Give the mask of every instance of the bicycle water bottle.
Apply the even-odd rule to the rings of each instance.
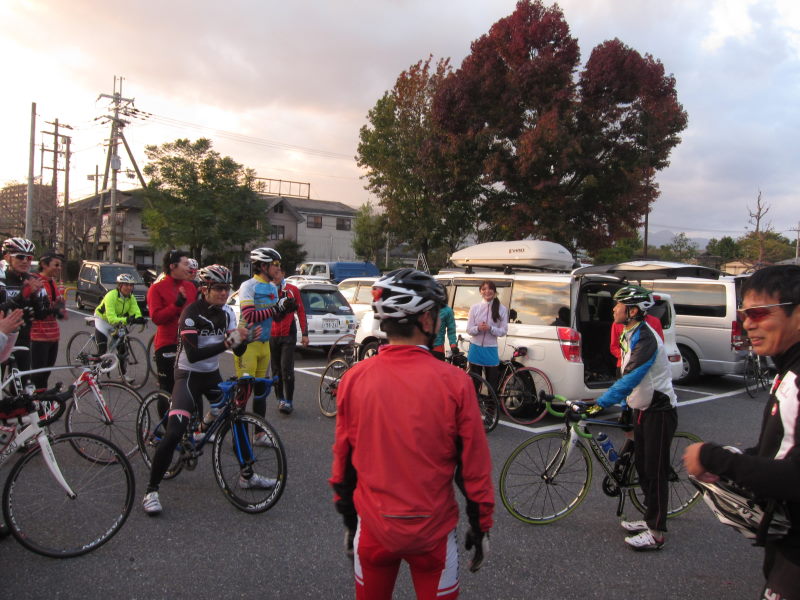
[[[221,414],[222,410],[221,408],[211,407],[204,417],[203,422],[203,431]]]
[[[596,437],[596,439],[599,444],[601,449],[611,463],[617,462],[618,456],[615,449],[614,449],[612,441],[605,433],[601,432]]]

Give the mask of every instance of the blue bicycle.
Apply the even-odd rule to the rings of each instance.
[[[194,470],[206,444],[213,444],[212,463],[215,478],[224,495],[236,508],[249,513],[265,512],[275,505],[284,491],[287,475],[286,455],[281,441],[276,431],[264,418],[244,411],[256,383],[265,383],[268,394],[277,377],[264,379],[247,376],[220,382],[221,399],[211,405],[211,411],[217,417],[200,433],[201,420],[197,413],[193,415],[186,433],[176,446],[173,459],[163,479],[175,478],[183,469]],[[155,451],[166,431],[167,415],[159,412],[159,401],[163,409],[163,392],[155,392],[146,398],[139,410],[137,418],[138,444],[145,463],[150,469]],[[250,487],[244,484],[254,473],[271,482],[269,486]]]

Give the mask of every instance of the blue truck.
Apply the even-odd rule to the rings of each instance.
[[[300,265],[296,270],[296,274],[311,279],[327,280],[336,283],[351,277],[380,276],[380,271],[374,263],[368,262],[346,262],[342,261],[330,262],[319,261],[321,262],[307,262]]]

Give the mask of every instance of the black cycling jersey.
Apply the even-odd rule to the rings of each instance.
[[[237,327],[236,317],[230,306],[210,304],[201,296],[198,300],[184,308],[179,321],[178,329],[179,341],[175,363],[175,370],[210,372],[217,370],[219,366],[218,355],[226,350],[224,343],[226,333]],[[247,344],[242,344],[233,350],[237,356],[243,354]]]

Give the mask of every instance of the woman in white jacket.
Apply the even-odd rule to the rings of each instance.
[[[467,333],[472,337],[468,355],[471,371],[479,375],[485,372],[484,378],[497,390],[499,382],[499,359],[497,339],[506,335],[508,326],[508,311],[499,301],[495,284],[488,280],[481,283],[480,293],[483,300],[470,308],[467,326]]]

